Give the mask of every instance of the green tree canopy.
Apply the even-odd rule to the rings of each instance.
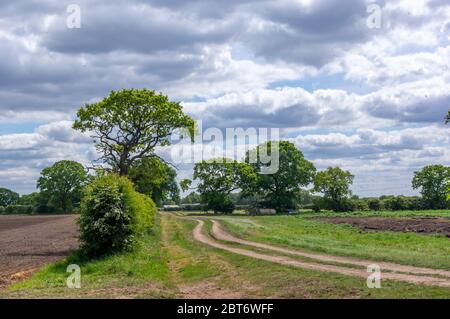
[[[447,121],[445,122],[446,124],[450,122],[450,110],[447,115],[445,120]]]
[[[180,198],[180,191],[176,179],[176,171],[157,157],[144,157],[144,158],[137,160],[131,167],[129,171],[129,177],[133,182],[137,191],[150,196],[156,204],[160,205],[169,200],[175,202],[179,202]]]
[[[317,173],[314,180],[314,191],[322,193],[329,207],[330,208],[336,211],[344,211],[348,208],[346,204],[351,195],[350,185],[353,183],[354,176],[348,171],[345,171],[338,167],[330,167],[326,170]]]
[[[181,199],[181,203],[184,204],[196,204],[201,202],[201,197],[198,193],[194,192],[191,192],[191,193]]]
[[[180,185],[181,189],[185,192],[185,191],[189,190],[190,186],[191,188],[192,182],[192,181],[188,179],[184,179],[180,181]]]
[[[254,187],[243,190],[243,197],[256,195],[259,199],[262,206],[275,209],[278,211],[284,211],[288,209],[295,209],[300,196],[301,187],[304,187],[311,183],[315,174],[316,170],[313,164],[304,158],[303,153],[290,142],[286,141],[270,141],[260,145],[256,148],[247,152],[245,161],[251,165],[255,172],[259,172],[264,171],[264,168],[273,164],[262,160],[265,156],[272,157],[272,151],[278,152],[273,155],[278,156],[278,170],[272,174],[258,174]]]
[[[19,194],[9,189],[5,188],[0,188],[0,206],[7,207],[5,206],[13,205],[17,204],[19,200],[20,196]]]
[[[53,203],[49,203],[48,197],[47,194],[45,194],[38,192],[32,192],[34,193],[22,195],[19,200],[18,204],[22,205],[26,205],[33,206],[35,210],[35,212],[40,213],[51,213],[55,212],[55,207],[52,206]]]
[[[250,165],[233,160],[224,158],[219,158],[206,161],[202,161],[195,164],[193,178],[199,181],[197,189],[201,197],[202,203],[206,204],[207,208],[212,210],[216,213],[220,212],[227,213],[232,213],[234,206],[230,197],[230,193],[239,189],[244,189],[256,181],[256,174]]]
[[[41,190],[42,194],[48,198],[49,202],[55,205],[59,209],[66,213],[71,211],[80,201],[82,187],[88,182],[88,177],[83,166],[75,161],[63,160],[55,163],[51,166],[43,169],[37,183],[37,187]]]
[[[448,188],[450,188],[450,167],[442,165],[430,165],[423,168],[423,169],[415,173],[412,181],[412,185],[414,189],[420,188],[422,197],[428,208],[435,209],[446,208],[448,204],[446,196]]]
[[[136,160],[153,154],[156,146],[170,145],[170,137],[176,129],[186,129],[193,139],[195,125],[194,120],[182,112],[182,106],[177,102],[169,101],[168,97],[162,94],[158,94],[151,90],[145,89],[124,89],[119,91],[112,91],[110,95],[99,102],[85,105],[77,113],[77,119],[74,123],[73,128],[78,130],[91,133],[97,150],[102,154],[101,159],[120,175],[127,175],[130,167]]]

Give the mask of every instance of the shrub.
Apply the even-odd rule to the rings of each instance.
[[[348,206],[348,210],[355,211],[368,211],[369,209],[368,202],[362,199],[351,199],[350,201],[350,205]]]
[[[379,211],[381,208],[381,203],[379,199],[378,199],[370,198],[372,199],[368,199],[367,202],[368,208],[373,211]]]
[[[5,210],[6,209],[2,206],[0,206],[0,214],[4,214]]]
[[[3,213],[6,214],[30,214],[34,213],[34,207],[30,205],[10,205],[3,208]]]
[[[326,201],[323,197],[314,196],[312,200],[313,201],[312,210],[315,212],[319,212],[324,209],[326,210],[328,209]]]
[[[81,215],[79,220],[81,248],[84,253],[90,257],[94,257],[119,251],[129,249],[133,246],[135,239],[151,229],[156,211],[156,206],[150,198],[136,192],[133,187],[132,183],[126,178],[111,174],[96,179],[85,188],[80,210]]]

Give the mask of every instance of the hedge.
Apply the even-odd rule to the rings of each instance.
[[[120,177],[114,174],[111,174],[97,178],[85,187],[80,207],[80,220],[79,218],[80,232],[81,250],[90,257],[95,257],[120,251],[130,249],[139,237],[151,230],[157,210],[153,201],[148,197],[135,191],[132,182],[125,177]]]
[[[34,207],[31,205],[11,205],[4,207],[0,207],[0,214],[33,214],[34,212]]]

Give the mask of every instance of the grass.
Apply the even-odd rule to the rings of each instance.
[[[64,261],[45,267],[23,282],[14,285],[7,290],[0,293],[4,297],[38,298],[47,297],[67,298],[90,297],[114,298],[119,297],[152,298],[194,297],[198,298],[219,297],[244,298],[430,298],[450,298],[450,289],[416,285],[401,282],[383,281],[381,289],[367,289],[365,279],[290,267],[239,255],[210,247],[196,241],[192,237],[192,231],[196,224],[195,221],[178,218],[171,214],[163,213],[158,215],[154,234],[147,236],[133,252],[119,254],[95,261],[81,263],[82,281],[82,289],[66,289],[65,281],[67,277],[66,266],[76,260],[74,255]],[[298,226],[301,232],[312,235],[307,241],[325,236],[325,246],[332,239],[317,229],[318,225],[310,225],[307,231],[301,229],[308,223],[316,223],[300,216],[247,217],[224,217],[223,219],[231,230],[243,236],[277,242],[272,236],[291,240],[300,236],[293,230]],[[206,220],[206,231],[211,230],[211,222]],[[338,246],[343,246],[343,242],[338,241]]]
[[[423,235],[412,233],[392,232],[388,231],[366,232],[350,225],[342,224],[332,224],[308,218],[319,214],[304,214],[306,215],[282,216],[258,216],[252,217],[248,216],[240,218],[232,217],[219,217],[224,223],[225,228],[238,236],[252,240],[299,248],[307,250],[345,256],[350,256],[383,261],[390,261],[405,264],[434,268],[450,269],[450,239],[440,235]],[[392,214],[397,217],[404,216],[416,216],[417,212],[400,212]],[[446,216],[450,211],[437,212],[442,216]],[[338,216],[357,216],[354,214],[342,214]],[[363,212],[364,216],[371,216],[370,213]]]
[[[84,261],[75,253],[64,260],[45,267],[30,278],[9,288],[5,296],[16,297],[88,297],[117,297],[130,295],[137,296],[144,294],[149,297],[158,297],[171,296],[173,292],[168,281],[169,271],[167,264],[167,257],[161,247],[159,227],[155,227],[155,233],[144,236],[133,251],[114,255],[91,261]],[[66,285],[66,279],[69,274],[66,271],[68,264],[79,264],[81,271],[81,279],[82,285],[81,289],[68,289]]]

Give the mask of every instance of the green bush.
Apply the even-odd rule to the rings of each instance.
[[[379,211],[381,208],[381,201],[378,199],[376,198],[372,198],[367,200],[368,208],[373,211]]]
[[[0,213],[7,214],[33,214],[34,212],[34,207],[30,205],[8,205],[10,206],[3,207],[1,211],[0,209]]]
[[[403,196],[381,196],[380,198],[382,209],[395,211],[406,210],[421,210],[426,208],[424,202],[421,198],[416,196],[412,197]]]
[[[120,251],[130,249],[137,238],[151,229],[156,211],[156,206],[150,198],[138,193],[134,190],[133,185],[127,178],[112,174],[100,177],[91,182],[84,190],[84,194],[81,204],[80,211],[81,215],[79,220],[80,232],[81,250],[90,257],[95,257]]]
[[[4,214],[5,210],[6,209],[2,206],[0,206],[0,214]]]
[[[368,211],[369,209],[368,202],[362,199],[352,199],[350,200],[350,204],[348,207],[350,211]]]

